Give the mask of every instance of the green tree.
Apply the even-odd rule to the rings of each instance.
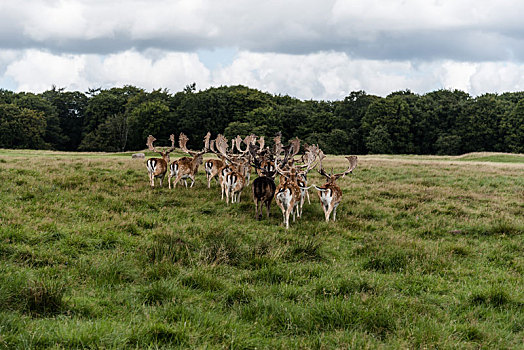
[[[387,153],[410,153],[414,152],[413,135],[411,132],[412,127],[411,123],[412,117],[409,110],[409,106],[403,98],[398,96],[392,96],[384,99],[377,100],[371,104],[362,120],[362,128],[366,142],[366,147],[370,144],[369,140],[387,134],[391,143],[391,147]],[[386,133],[382,133],[382,128],[376,129],[379,125],[383,127]],[[371,150],[371,152],[376,153],[377,149]],[[374,130],[375,135],[371,135]]]
[[[0,147],[5,148],[20,148],[41,149],[47,147],[44,139],[46,128],[46,121],[43,113],[25,108],[21,108],[13,104],[0,104]]]
[[[67,137],[63,133],[56,109],[52,104],[40,95],[36,95],[32,93],[18,93],[13,100],[13,103],[22,108],[26,108],[32,110],[41,112],[46,121],[46,131],[44,136],[44,140],[46,144],[45,148],[57,149],[59,146],[67,141]]]
[[[434,148],[438,155],[457,155],[461,153],[462,147],[462,140],[460,136],[451,134],[443,134],[438,137],[435,143]]]
[[[63,136],[59,143],[55,147],[60,150],[76,151],[82,139],[82,132],[85,112],[89,98],[81,92],[65,92],[63,88],[57,89],[54,85],[51,90],[45,91],[41,96],[53,105],[57,112],[59,123]]]
[[[148,101],[141,104],[132,110],[129,117],[129,149],[136,150],[145,148],[148,135],[153,135],[159,140],[169,139],[169,135],[176,132],[171,111],[163,102],[158,100],[156,101]]]
[[[501,130],[504,138],[504,142],[506,150],[516,153],[524,153],[524,99],[521,99],[516,105],[511,112],[507,113],[504,117],[501,123]]]
[[[366,146],[370,153],[377,154],[388,154],[392,153],[393,142],[389,133],[385,125],[377,124],[371,131],[365,140]]]
[[[126,114],[117,114],[106,119],[103,123],[99,125],[96,131],[88,134],[88,136],[83,139],[79,147],[79,150],[86,151],[94,151],[117,152],[124,151],[126,146],[129,129]]]

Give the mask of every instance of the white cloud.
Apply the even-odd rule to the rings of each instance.
[[[42,92],[54,85],[71,90],[85,91],[89,88],[99,87],[108,88],[116,86],[131,85],[147,89],[167,88],[174,92],[182,90],[186,85],[195,82],[200,90],[213,86],[241,84],[275,94],[287,94],[303,99],[341,100],[352,91],[363,90],[368,93],[384,96],[392,92],[408,89],[421,94],[441,88],[458,89],[477,95],[487,92],[515,91],[524,89],[524,64],[459,62],[446,60],[414,65],[408,61],[391,61],[354,59],[341,52],[321,52],[309,55],[271,54],[243,51],[238,53],[228,66],[219,65],[213,70],[208,69],[199,59],[198,54],[156,51],[140,52],[132,50],[106,56],[92,55],[58,55],[36,50],[28,50],[22,55],[16,55],[11,51],[4,53],[0,50],[0,63],[9,59],[16,59],[6,67],[5,74],[0,80],[17,82],[18,91]]]
[[[6,69],[5,76],[14,80],[18,85],[18,91],[25,91],[40,92],[50,88],[54,84],[60,86],[65,86],[71,90],[80,89],[88,83],[80,73],[85,68],[85,56],[73,55],[65,55],[57,56],[45,52],[34,50],[27,50],[20,59],[9,64]]]
[[[477,95],[487,91],[512,91],[523,89],[524,43],[524,23],[521,19],[524,3],[514,0],[489,1],[485,0],[443,0],[429,1],[407,0],[289,0],[285,1],[225,0],[26,0],[23,6],[14,1],[0,1],[0,84],[16,82],[17,90],[42,91],[54,85],[81,90],[91,87],[131,84],[148,89],[164,87],[177,91],[194,81],[200,89],[223,84],[243,84],[273,93],[288,94],[305,99],[340,99],[352,91],[362,89],[369,93],[386,95],[394,91],[408,89],[421,93],[441,88],[458,88]]]
[[[100,87],[107,88],[129,84],[147,89],[168,88],[178,91],[191,82],[195,82],[200,86],[209,86],[209,71],[198,59],[197,54],[177,53],[168,53],[156,54],[156,59],[135,51],[127,51],[122,53],[105,56],[89,55],[54,55],[50,53],[34,50],[29,50],[18,60],[7,65],[5,76],[17,82],[19,91],[28,91],[41,92],[47,90],[53,85],[64,87],[68,90],[77,90],[84,91],[89,88]]]

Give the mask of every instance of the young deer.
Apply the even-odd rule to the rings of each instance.
[[[157,140],[151,135],[148,136],[146,144],[149,150],[160,154],[163,158],[151,158],[146,161],[146,165],[149,175],[151,187],[154,187],[154,178],[159,178],[159,184],[161,188],[163,184],[163,179],[166,173],[170,159],[169,154],[175,149],[174,142],[174,135],[172,134],[170,138],[172,144],[170,148],[165,151],[158,150],[153,146],[153,142]]]
[[[342,197],[342,192],[340,188],[336,183],[336,180],[341,177],[344,177],[355,169],[357,165],[357,156],[350,156],[345,158],[349,161],[349,167],[345,172],[337,174],[332,173],[328,175],[321,166],[319,173],[327,178],[327,183],[320,187],[314,186],[318,190],[318,194],[325,216],[326,222],[329,222],[330,215],[333,213],[333,221],[336,221],[336,212],[337,208],[341,201]]]

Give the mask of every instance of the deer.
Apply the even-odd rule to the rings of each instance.
[[[255,205],[255,219],[261,220],[263,208],[265,205],[268,219],[270,215],[270,207],[275,193],[276,187],[274,180],[275,172],[274,167],[270,170],[262,165],[266,160],[267,151],[262,154],[258,151],[263,144],[263,137],[261,142],[259,141],[260,146],[253,144],[249,145],[249,151],[253,159],[253,163],[252,165],[256,170],[259,175],[253,182],[252,187],[253,200]]]
[[[256,178],[253,182],[252,186],[252,190],[253,198],[255,206],[255,217],[257,220],[261,220],[263,207],[264,205],[266,207],[267,217],[269,220],[270,212],[270,207],[276,190],[276,186],[273,178],[274,174],[264,173],[265,175],[260,176]]]
[[[293,168],[285,175],[276,163],[276,171],[281,175],[281,179],[285,180],[281,181],[277,188],[276,188],[274,197],[277,204],[280,208],[283,214],[284,224],[288,230],[289,226],[289,217],[291,213],[293,216],[293,221],[295,221],[295,215],[297,212],[296,207],[298,206],[300,199],[300,189],[296,182],[296,170]]]
[[[159,150],[154,147],[153,143],[157,140],[151,135],[148,136],[146,144],[149,150],[160,154],[163,158],[151,158],[146,161],[146,166],[148,171],[150,183],[152,188],[154,187],[154,179],[159,177],[159,184],[161,188],[163,184],[163,179],[167,171],[170,160],[169,154],[175,149],[174,142],[174,134],[171,134],[170,137],[171,143],[171,147],[164,151]]]
[[[190,187],[192,188],[195,182],[195,175],[197,174],[199,165],[203,163],[203,156],[207,151],[210,134],[209,132],[204,139],[205,143],[204,149],[202,151],[198,152],[187,149],[186,144],[189,139],[184,133],[180,133],[179,140],[179,147],[185,152],[191,155],[193,157],[183,157],[172,163],[170,167],[170,174],[168,179],[169,183],[169,188],[171,188],[171,179],[174,175],[175,179],[173,186],[175,189],[178,182],[183,178],[187,188],[187,184],[186,179],[188,178],[192,180]]]
[[[319,187],[315,185],[313,186],[318,190],[318,194],[325,216],[326,222],[329,222],[331,212],[333,221],[336,221],[336,212],[342,198],[342,192],[336,181],[338,178],[344,177],[355,169],[358,161],[357,156],[350,156],[346,157],[349,163],[348,169],[344,173],[333,174],[333,169],[330,175],[326,173],[321,164],[319,172],[322,176],[326,177],[327,181],[323,186]]]
[[[300,212],[296,209],[300,202],[300,189],[296,180],[297,175],[296,168],[292,167],[287,171],[282,169],[279,164],[280,163],[278,157],[281,151],[284,150],[285,154],[283,161],[281,162],[285,167],[289,167],[288,160],[293,158],[297,154],[300,147],[300,141],[297,139],[292,141],[289,146],[282,147],[279,138],[275,145],[275,153],[277,157],[275,161],[275,170],[280,176],[280,182],[275,191],[275,201],[282,211],[284,224],[287,230],[289,227],[289,217],[292,213],[294,222],[296,216],[300,217]]]
[[[233,151],[236,144],[238,150],[243,153],[240,155],[235,155],[228,153],[228,141],[224,136],[219,134],[214,142],[219,155],[227,162],[220,170],[219,179],[221,183],[222,195],[222,199],[226,194],[226,203],[229,203],[229,198],[231,195],[232,203],[239,202],[242,190],[249,182],[250,164],[247,156],[246,155],[247,151],[242,151],[240,147],[241,138],[238,135],[236,139],[232,140],[232,149]],[[251,135],[243,141],[249,145],[254,137],[254,135]]]
[[[239,203],[240,201],[241,193],[246,184],[246,179],[244,175],[236,171],[232,171],[225,176],[226,201],[227,204],[229,204],[229,199],[231,196],[231,203]]]
[[[211,182],[213,178],[218,182],[220,182],[220,170],[224,167],[225,163],[225,158],[217,153],[214,146],[215,144],[215,140],[210,140],[209,150],[218,155],[220,159],[209,159],[204,163],[204,167],[208,184],[208,188],[212,187],[211,186]]]

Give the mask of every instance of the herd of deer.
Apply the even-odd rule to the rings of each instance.
[[[274,138],[274,144],[272,148],[265,146],[264,138],[251,135],[243,139],[239,135],[231,141],[231,149],[226,138],[219,134],[214,141],[210,139],[211,134],[208,132],[204,139],[204,148],[200,152],[187,149],[187,136],[181,132],[179,139],[179,148],[192,157],[183,157],[170,163],[169,154],[176,149],[174,134],[170,135],[171,147],[163,151],[154,147],[153,142],[157,140],[150,135],[147,140],[148,149],[159,154],[163,157],[147,159],[146,165],[148,170],[151,187],[155,184],[155,178],[159,179],[160,187],[168,170],[169,189],[174,176],[174,188],[181,179],[188,187],[187,178],[193,187],[199,166],[203,163],[203,154],[213,152],[220,159],[209,159],[204,164],[209,189],[214,178],[221,187],[222,199],[226,198],[226,204],[240,202],[241,193],[250,182],[251,168],[255,167],[258,177],[253,181],[252,188],[256,219],[261,219],[263,206],[265,206],[268,218],[273,197],[282,211],[284,224],[288,229],[290,216],[301,218],[305,198],[310,203],[308,188],[316,187],[325,216],[326,223],[331,218],[336,221],[336,210],[342,199],[342,192],[335,180],[348,174],[357,166],[357,156],[346,157],[349,162],[349,167],[345,172],[336,174],[326,172],[321,163],[326,156],[317,145],[305,145],[299,163],[295,158],[300,152],[300,141],[297,137],[291,141],[288,146],[282,146],[280,134]],[[307,174],[319,164],[319,173],[328,180],[323,186],[307,185]],[[280,176],[278,187],[274,179],[277,174]],[[242,150],[242,143],[246,146]]]

